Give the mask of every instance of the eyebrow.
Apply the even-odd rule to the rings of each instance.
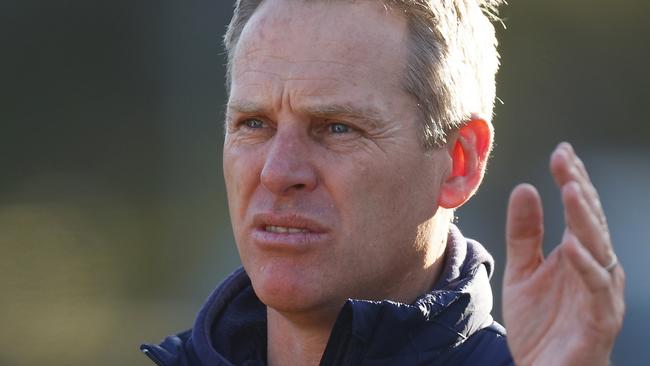
[[[227,104],[226,109],[225,122],[227,125],[233,120],[232,111],[242,114],[252,115],[255,114],[262,115],[267,114],[267,110],[262,105],[255,102],[247,101],[235,101]]]
[[[255,102],[249,101],[236,101],[234,102],[228,103],[227,108],[229,110],[233,110],[240,113],[251,114],[260,113],[264,113],[265,109],[262,105]]]
[[[305,108],[305,112],[316,117],[327,118],[342,118],[346,120],[358,121],[367,124],[370,128],[375,128],[386,124],[381,115],[376,109],[370,107],[366,108],[362,108],[349,104],[326,104],[324,105],[316,105]]]
[[[379,111],[371,107],[366,108],[362,108],[349,104],[323,104],[305,107],[300,111],[306,114],[321,118],[340,118],[364,123],[373,128],[388,124],[384,120]],[[244,114],[268,114],[268,110],[262,105],[255,102],[247,101],[235,101],[227,105],[226,121],[231,121],[231,111]]]

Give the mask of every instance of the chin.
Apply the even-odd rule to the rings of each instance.
[[[311,311],[328,303],[327,298],[323,292],[323,287],[318,275],[313,269],[304,270],[286,264],[278,263],[268,263],[262,266],[257,267],[256,271],[252,273],[247,270],[252,282],[254,290],[259,299],[267,306],[272,308],[279,312],[286,312],[290,313]]]

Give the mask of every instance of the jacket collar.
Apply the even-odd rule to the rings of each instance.
[[[477,242],[464,238],[456,226],[451,226],[445,256],[445,266],[442,274],[432,291],[421,296],[412,304],[405,304],[387,301],[348,300],[343,308],[332,333],[328,348],[343,334],[349,333],[366,348],[364,359],[391,360],[390,364],[403,364],[415,354],[426,354],[433,355],[461,343],[477,331],[491,324],[492,295],[489,280],[492,274],[493,260],[487,251]],[[404,355],[405,359],[400,362],[400,355]],[[328,352],[334,352],[326,348],[326,358]]]

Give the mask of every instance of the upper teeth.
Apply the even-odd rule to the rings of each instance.
[[[281,233],[304,233],[308,232],[308,230],[300,228],[287,227],[277,226],[266,226],[264,230],[268,232]]]

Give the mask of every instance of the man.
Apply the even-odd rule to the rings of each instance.
[[[541,253],[543,225],[540,199],[532,185],[521,185],[511,193],[506,234],[508,256],[504,284],[504,317],[510,336],[491,318],[492,297],[488,281],[493,269],[492,259],[479,243],[464,238],[452,223],[454,209],[466,202],[480,186],[493,138],[491,119],[497,58],[494,30],[486,14],[498,1],[365,1],[239,0],[225,39],[229,59],[224,171],[233,230],[243,266],[220,285],[205,303],[192,330],[168,338],[159,346],[143,345],[142,350],[159,365],[502,365],[605,365],[622,322],[624,274],[614,255],[598,197],[580,160],[565,142],[551,156],[551,171],[562,192],[567,227],[562,242],[546,260]]]

